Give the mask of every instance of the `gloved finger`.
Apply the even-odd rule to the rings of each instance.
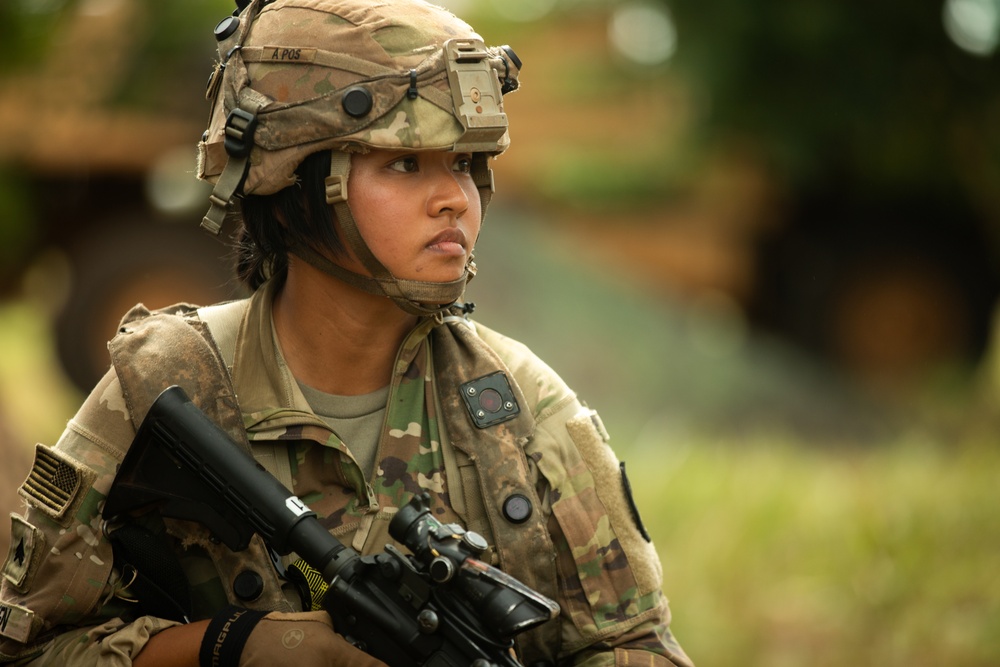
[[[240,667],[272,667],[276,665],[293,665],[297,667],[329,666],[344,667],[386,667],[384,663],[358,649],[334,631],[329,614],[324,611],[294,613],[270,613],[261,620],[247,642],[240,661]]]

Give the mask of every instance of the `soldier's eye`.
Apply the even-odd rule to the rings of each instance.
[[[393,161],[389,166],[391,169],[405,173],[413,173],[419,171],[418,162],[416,156],[403,156]]]
[[[472,165],[472,155],[461,155],[457,156],[453,167],[454,171],[465,174],[471,173]]]

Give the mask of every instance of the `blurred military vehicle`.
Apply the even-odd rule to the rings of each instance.
[[[223,245],[199,231],[198,222],[206,207],[207,193],[194,176],[195,148],[208,112],[200,92],[215,56],[210,29],[232,9],[230,1],[182,0],[151,2],[139,0],[13,0],[0,4],[0,23],[7,34],[0,42],[0,295],[9,298],[29,291],[45,294],[51,303],[59,357],[72,381],[88,389],[108,365],[105,345],[123,312],[140,300],[153,308],[179,301],[206,302],[232,294]]]

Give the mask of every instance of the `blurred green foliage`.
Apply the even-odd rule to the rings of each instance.
[[[698,665],[832,666],[843,665],[918,667],[942,664],[981,666],[1000,664],[1000,582],[994,562],[1000,518],[993,499],[1000,452],[993,442],[935,443],[914,435],[875,449],[820,450],[802,447],[799,442],[775,440],[662,442],[658,448],[636,449],[625,455],[642,514],[665,565],[665,591],[672,600],[674,631]]]
[[[670,200],[712,152],[736,147],[754,154],[766,170],[791,191],[813,190],[833,183],[867,195],[919,191],[926,195],[989,197],[982,191],[1000,179],[1000,126],[994,121],[1000,108],[1000,57],[967,54],[950,39],[943,25],[944,0],[912,4],[903,0],[870,3],[857,0],[723,0],[707,3],[672,0],[561,2],[544,20],[524,25],[497,17],[490,4],[476,5],[473,19],[483,32],[514,44],[543,30],[558,32],[599,13],[610,22],[616,9],[632,5],[654,5],[665,9],[676,29],[677,50],[664,62],[646,65],[628,61],[603,42],[573,51],[573,68],[557,80],[545,80],[542,85],[555,86],[582,108],[611,104],[629,91],[651,87],[683,87],[677,107],[690,114],[687,130],[679,141],[664,135],[650,135],[647,144],[609,147],[605,155],[591,151],[569,152],[552,174],[547,195],[585,205],[642,206]],[[620,169],[622,153],[646,153]],[[526,62],[524,73],[529,84],[537,62]]]
[[[121,76],[114,82],[111,103],[157,109],[164,113],[187,112],[204,105],[201,87],[207,80],[216,53],[211,31],[218,21],[228,15],[235,5],[229,0],[172,0],[168,2],[149,2],[141,0],[119,40],[104,44],[106,49],[121,50],[128,61]],[[77,14],[96,15],[118,9],[111,0],[11,0],[0,5],[0,74],[34,71],[46,61],[48,52],[54,47],[52,40],[64,28],[75,21]],[[137,48],[131,48],[132,40],[138,40]],[[78,57],[84,61],[88,54],[82,53]]]
[[[28,224],[10,224],[11,220],[20,220],[29,221],[33,219],[33,211],[34,202],[28,195],[22,174],[16,169],[0,165],[0,212],[3,212],[4,223],[0,225],[0,267],[16,266],[30,245],[31,239],[31,230]],[[7,270],[0,268],[0,277],[7,278]]]
[[[28,0],[9,0],[0,4],[0,72],[33,67],[48,47],[53,28],[60,15],[59,7],[61,3],[41,0],[33,4]]]
[[[989,169],[994,176],[1000,176],[1000,128],[995,121],[1000,98],[1000,57],[967,54],[951,41],[943,28],[943,2],[800,0],[722,0],[714,3],[666,2],[678,30],[678,50],[670,66],[681,72],[702,103],[701,136],[730,141],[735,136],[753,141],[777,171],[795,187],[809,187],[825,179],[848,179],[852,186],[897,190],[915,188],[950,193],[969,184],[972,169]]]
[[[212,30],[217,23],[231,12],[235,5],[231,0],[172,0],[168,2],[149,2],[149,32],[141,48],[132,60],[119,90],[120,102],[143,107],[153,107],[164,113],[203,113],[207,119],[207,103],[204,98],[204,88],[217,55]]]
[[[47,314],[39,304],[28,300],[6,302],[0,306],[0,433],[6,437],[0,444],[0,456],[6,456],[5,451],[18,448],[25,452],[37,441],[51,445],[55,443],[69,418],[75,413],[84,398],[62,372],[56,360],[52,334],[47,325]],[[11,457],[17,462],[24,457]],[[10,490],[0,489],[5,495]]]

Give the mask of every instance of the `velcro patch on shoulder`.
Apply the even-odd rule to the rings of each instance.
[[[29,575],[43,550],[44,536],[37,528],[18,515],[11,514],[11,537],[8,555],[3,567],[3,577],[20,592],[25,592],[29,584]]]
[[[566,422],[567,430],[594,479],[596,492],[607,512],[608,518],[629,561],[641,596],[662,587],[662,569],[655,549],[642,533],[630,491],[626,490],[619,462],[613,451],[608,445],[607,433],[596,411],[585,409]]]
[[[30,637],[34,612],[18,605],[7,603],[0,603],[0,635],[12,640],[22,643],[26,643]]]
[[[36,444],[35,459],[28,477],[19,489],[19,493],[48,515],[58,520],[62,519],[80,492],[85,475],[82,466],[55,450],[41,444]]]

